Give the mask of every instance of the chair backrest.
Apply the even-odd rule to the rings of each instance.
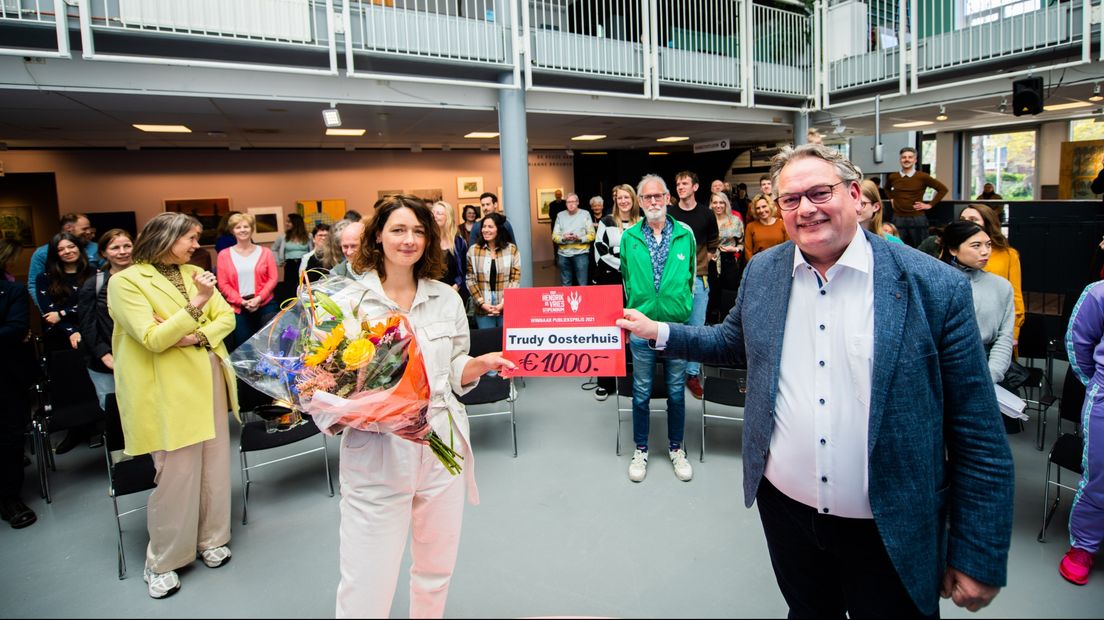
[[[253,412],[262,407],[273,404],[273,399],[269,396],[257,390],[250,385],[239,378],[237,381],[239,409],[243,412]]]
[[[76,350],[61,350],[50,352],[48,356],[49,388],[49,396],[51,404],[55,410],[69,406],[82,406],[92,404],[98,408],[98,397],[91,379],[87,371],[86,361],[82,353]]]
[[[501,327],[495,327],[470,330],[470,345],[469,354],[474,357],[502,350],[503,335],[503,331]]]
[[[108,462],[108,472],[113,496],[117,497],[155,488],[156,469],[149,454],[140,455],[132,458],[121,453],[125,445],[116,395],[112,393],[105,396],[105,420],[104,441]]]
[[[107,451],[112,452],[124,449],[125,445],[124,437],[121,425],[120,413],[115,393],[106,394],[105,402],[104,439]]]
[[[747,384],[747,369],[703,365],[702,373],[705,378],[702,383],[703,393],[703,400],[723,405],[735,407],[745,407]]]
[[[1045,315],[1034,313],[1026,313],[1020,332],[1017,346],[1018,354],[1022,357],[1041,359],[1046,358],[1048,349],[1047,345],[1048,341],[1046,325],[1047,319]]]
[[[1067,370],[1063,386],[1061,398],[1059,405],[1059,414],[1061,419],[1072,422],[1079,427],[1081,423],[1081,414],[1086,392],[1086,388],[1077,377],[1072,368]]]

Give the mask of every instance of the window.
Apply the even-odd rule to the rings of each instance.
[[[993,183],[995,192],[1007,200],[1029,200],[1035,198],[1036,172],[1036,130],[976,135],[970,137],[970,172],[967,196],[972,198],[982,193],[985,183]]]
[[[1071,121],[1070,126],[1070,141],[1104,140],[1104,122],[1095,122],[1095,119],[1090,118],[1088,119],[1079,119]]]
[[[936,162],[936,147],[937,141],[935,135],[927,135],[922,138],[920,154],[918,165],[918,169],[924,169],[930,174],[934,175],[937,169]]]

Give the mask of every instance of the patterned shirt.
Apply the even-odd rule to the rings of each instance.
[[[671,245],[671,238],[673,231],[673,224],[671,220],[667,219],[661,234],[661,239],[657,240],[650,226],[645,226],[644,231],[644,237],[652,260],[653,278],[656,291],[659,292],[661,280],[664,268],[666,264]]]

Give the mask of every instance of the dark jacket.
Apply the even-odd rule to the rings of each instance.
[[[24,393],[36,370],[33,352],[28,342],[30,297],[26,286],[21,283],[6,280],[0,270],[0,350],[5,351],[0,357],[0,384],[5,390],[4,398],[11,398]]]
[[[112,352],[111,343],[114,323],[109,313],[107,296],[108,290],[107,283],[111,276],[110,271],[104,270],[87,279],[78,291],[78,306],[79,328],[81,335],[81,346],[90,369],[103,373],[114,372],[103,364],[102,357]]]
[[[986,584],[1002,586],[1006,583],[1014,487],[1013,464],[974,314],[970,283],[961,273],[947,265],[864,231],[872,247],[874,262],[874,340],[869,417],[868,477],[870,506],[885,548],[903,583],[923,615],[938,611],[940,581],[948,565]],[[745,505],[753,504],[765,470],[773,429],[784,333],[792,281],[795,243],[788,241],[753,257],[746,268],[735,306],[722,324],[700,328],[671,324],[667,355],[713,363],[731,364],[748,369],[743,445]]]

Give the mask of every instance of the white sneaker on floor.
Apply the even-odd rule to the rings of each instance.
[[[228,546],[224,545],[218,547],[202,550],[199,554],[204,563],[210,568],[217,568],[230,560],[231,552]]]
[[[686,454],[683,448],[673,451],[669,451],[670,459],[673,465],[676,477],[682,481],[687,481],[691,480],[693,473],[692,468],[687,459]]]
[[[180,589],[180,582],[178,576],[175,571],[169,571],[165,573],[153,573],[148,567],[145,568],[143,577],[148,586],[148,593],[150,597],[157,599],[164,598],[174,593]]]
[[[648,452],[635,449],[628,471],[630,480],[634,482],[641,482],[646,476],[646,472],[648,456]]]

